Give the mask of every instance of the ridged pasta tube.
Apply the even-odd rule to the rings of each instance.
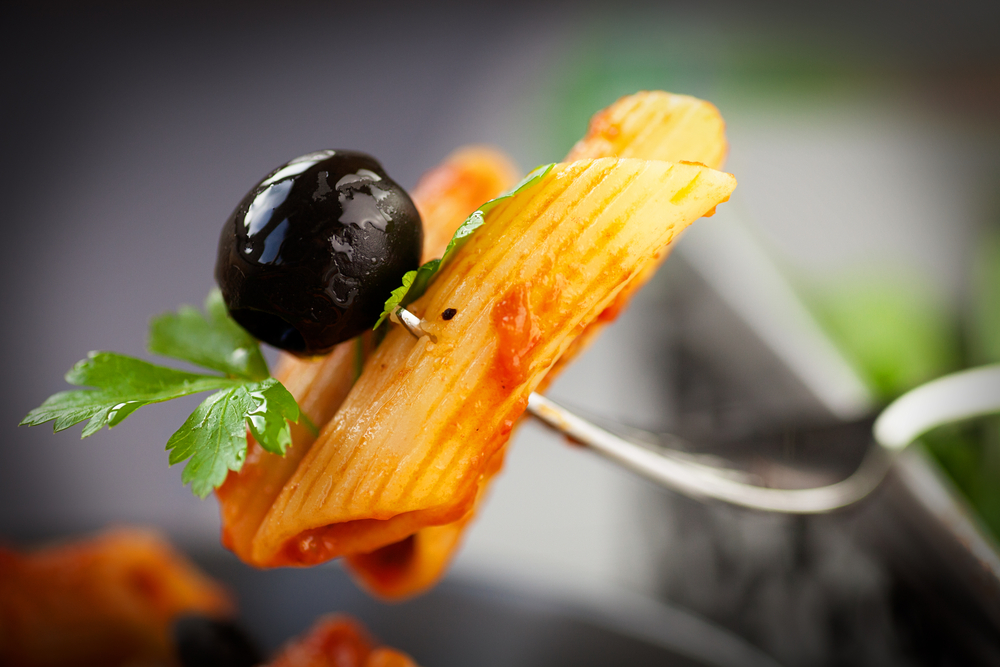
[[[534,187],[501,203],[410,310],[424,319],[430,336],[415,340],[399,327],[393,329],[367,362],[361,377],[279,494],[252,542],[253,560],[274,565],[309,565],[349,553],[370,551],[407,537],[420,528],[459,521],[473,506],[484,477],[526,405],[527,398],[577,335],[610,304],[619,292],[663,252],[682,229],[726,200],[736,185],[734,177],[697,164],[608,158],[559,164]],[[446,322],[440,314],[453,307],[459,314]]]

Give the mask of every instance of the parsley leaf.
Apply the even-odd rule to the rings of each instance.
[[[255,407],[247,412],[246,420],[252,434],[257,441],[266,451],[283,456],[287,448],[291,443],[291,434],[289,422],[298,422],[300,417],[300,409],[291,393],[276,379],[269,378],[261,382],[247,385],[242,387],[255,402]]]
[[[171,466],[190,458],[182,474],[182,483],[191,484],[192,492],[203,498],[224,481],[229,470],[240,470],[245,460],[247,448],[246,434],[247,426],[265,450],[283,455],[291,440],[290,430],[287,420],[298,421],[299,409],[290,393],[276,379],[270,378],[261,382],[244,384],[212,394],[200,404],[177,432],[173,434],[166,445]]]
[[[238,378],[259,381],[269,377],[269,371],[256,339],[229,317],[220,291],[216,288],[211,291],[205,302],[206,315],[191,306],[182,306],[177,313],[165,313],[153,319],[150,325],[148,348],[153,353],[186,361]]]
[[[121,422],[139,407],[213,389],[218,389],[232,385],[233,381],[223,377],[199,375],[155,365],[141,360],[110,352],[91,352],[86,359],[79,362],[66,374],[66,381],[73,385],[95,387],[91,390],[75,390],[56,393],[22,419],[21,425],[36,425],[54,420],[54,432],[62,431],[79,422],[89,420],[83,430],[82,437],[88,437],[106,425],[110,428]]]
[[[418,272],[431,263],[429,262],[416,270],[412,270],[405,273],[402,278],[402,284],[391,292],[390,296],[384,305],[384,309],[375,325],[374,324],[373,330],[377,329],[387,317],[399,307],[404,306],[403,301],[407,296]],[[440,260],[431,260],[439,263]]]
[[[373,328],[377,329],[387,317],[401,307],[405,307],[423,295],[441,268],[451,261],[456,253],[467,243],[470,236],[485,223],[485,215],[502,202],[526,190],[540,182],[554,167],[554,163],[537,167],[509,191],[485,203],[470,215],[456,231],[441,258],[428,261],[416,270],[407,272],[403,277],[401,286],[393,290],[389,298],[385,303],[383,312]]]
[[[220,292],[213,289],[205,302],[205,315],[190,306],[154,318],[150,323],[149,351],[186,361],[226,375],[194,373],[176,370],[112,352],[91,352],[87,359],[77,363],[65,377],[69,384],[92,388],[58,392],[25,416],[20,425],[38,425],[52,420],[56,432],[87,420],[81,437],[89,437],[105,426],[113,428],[141,406],[207,391],[216,391],[205,399],[167,443],[170,465],[189,459],[181,478],[197,496],[204,497],[223,482],[229,470],[239,470],[246,458],[248,429],[265,450],[282,456],[291,442],[290,422],[302,422],[315,433],[319,432],[283,385],[270,375],[257,341],[229,317]]]

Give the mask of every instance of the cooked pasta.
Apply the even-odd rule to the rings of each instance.
[[[375,642],[358,622],[346,616],[331,615],[319,619],[308,632],[286,644],[277,656],[264,667],[418,667],[408,655],[385,646],[376,646]]]
[[[457,521],[472,508],[491,459],[506,442],[531,393],[573,339],[608,306],[620,290],[662,252],[683,228],[727,198],[736,184],[732,176],[693,164],[607,158],[558,165],[531,191],[503,202],[410,310],[424,319],[430,336],[415,341],[404,329],[394,328],[365,364],[365,371],[277,497],[251,546],[254,560],[272,565],[310,565],[350,553],[370,551],[412,535],[419,528]],[[454,306],[460,313],[446,322],[440,313]]]
[[[199,571],[155,532],[120,528],[83,541],[50,547],[28,554],[0,548],[0,664],[27,667],[104,665],[173,664],[174,649],[170,634],[171,623],[180,615],[193,613],[226,618],[236,610],[226,590]]]
[[[243,471],[232,473],[218,493],[222,509],[224,542],[244,560],[257,566],[308,565],[343,555],[362,584],[383,597],[404,597],[430,586],[442,575],[491,479],[501,467],[505,444],[531,390],[546,386],[651,275],[682,228],[727,198],[736,181],[700,164],[667,164],[681,159],[719,168],[727,150],[722,120],[714,106],[693,98],[659,93],[642,93],[623,99],[597,115],[568,158],[641,157],[656,161],[607,159],[559,165],[538,187],[491,212],[490,219],[411,310],[422,316],[437,342],[411,340],[404,331],[393,331],[366,362],[356,386],[359,352],[370,353],[371,342],[348,342],[320,360],[285,360],[278,374],[316,423],[326,424],[315,446],[307,430],[296,428],[288,455],[279,458],[252,444]],[[458,154],[423,179],[413,195],[425,223],[425,260],[440,255],[454,230],[477,205],[511,185],[513,173],[503,157],[479,149]],[[439,317],[448,307],[459,310],[453,321]]]
[[[483,147],[469,147],[456,152],[422,178],[411,194],[424,222],[424,259],[439,257],[456,229],[481,203],[499,195],[516,182],[516,172],[509,159],[497,150]],[[284,457],[269,453],[249,438],[247,458],[240,472],[231,472],[217,492],[222,522],[222,542],[248,564],[263,566],[253,558],[251,543],[265,516],[281,489],[290,478],[315,438],[303,425],[292,424],[292,443]],[[330,420],[346,396],[358,374],[359,359],[365,356],[359,345],[370,345],[370,336],[366,342],[349,341],[338,346],[327,356],[315,359],[302,359],[285,354],[276,375],[296,398],[303,411],[317,424],[324,424]]]
[[[684,160],[703,163],[715,169],[721,168],[728,149],[725,137],[725,124],[717,109],[709,103],[692,97],[653,91],[627,96],[594,116],[586,136],[575,145],[565,160],[605,157],[632,157],[670,161]],[[433,585],[445,570],[486,491],[493,474],[484,475],[475,508],[455,523],[424,528],[400,543],[387,546],[374,552],[348,555],[346,559],[349,568],[367,589],[385,598],[399,598],[414,594]],[[610,305],[572,342],[540,384],[539,391],[549,385],[566,365],[575,358],[626,305],[630,297],[651,278],[666,256],[664,252],[621,290]],[[435,253],[425,254],[425,259],[440,256],[443,246]],[[425,228],[434,224],[434,218],[425,217]],[[493,468],[499,471],[499,461]]]

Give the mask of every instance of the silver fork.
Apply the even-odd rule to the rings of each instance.
[[[881,482],[895,457],[921,435],[939,426],[1000,411],[1000,363],[951,374],[915,388],[893,402],[878,415],[872,430],[873,443],[859,466],[850,476],[834,484],[804,489],[784,489],[761,486],[747,481],[748,477],[736,471],[692,460],[682,453],[668,449],[654,449],[603,429],[539,394],[530,393],[527,411],[545,424],[609,460],[668,488],[688,496],[718,500],[745,507],[775,512],[806,514],[827,512],[855,503],[870,494]],[[427,336],[419,317],[400,307],[393,318],[415,337]],[[640,431],[638,440],[662,441],[664,436]]]

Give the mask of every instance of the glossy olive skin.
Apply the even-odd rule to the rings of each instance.
[[[215,275],[232,318],[261,341],[301,356],[318,355],[374,326],[391,291],[400,285],[403,274],[418,267],[424,233],[418,211],[405,191],[390,179],[375,158],[356,151],[328,150],[303,155],[271,172],[247,194],[224,225],[220,239]]]

